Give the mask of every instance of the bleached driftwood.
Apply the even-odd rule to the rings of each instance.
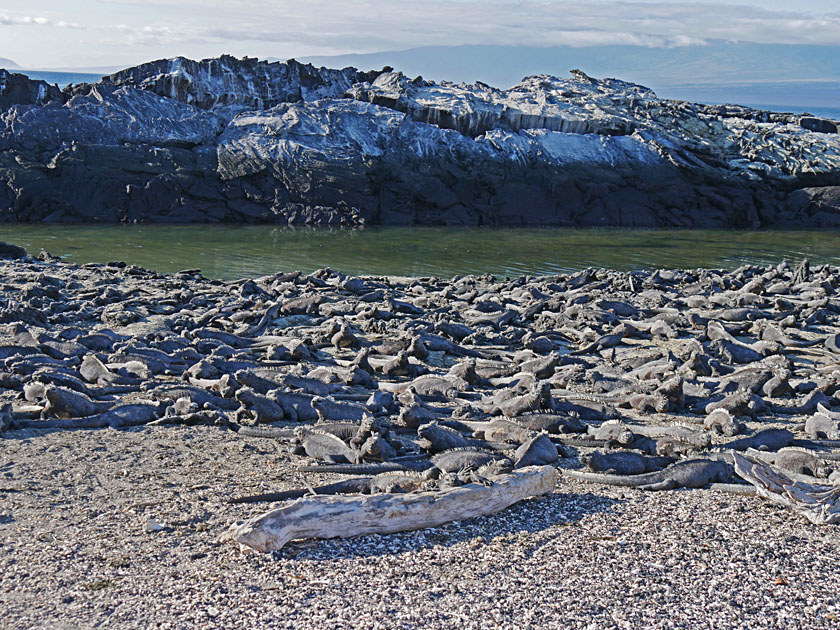
[[[735,470],[740,476],[755,486],[758,495],[788,508],[800,514],[814,524],[840,524],[840,486],[834,485],[811,484],[791,479],[783,470],[757,459],[747,457],[736,452],[734,456]]]
[[[223,537],[263,552],[281,549],[287,542],[295,539],[347,537],[373,533],[390,533],[438,526],[450,522],[498,512],[525,498],[552,493],[556,484],[556,470],[550,466],[524,468],[495,478],[493,484],[488,486],[473,483],[443,491],[402,494],[323,496],[308,496],[231,527]]]

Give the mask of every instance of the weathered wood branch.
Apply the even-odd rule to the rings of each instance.
[[[735,471],[743,478],[755,486],[758,495],[786,507],[803,516],[814,524],[840,524],[840,485],[811,484],[791,479],[786,472],[765,462],[734,453]]]
[[[346,537],[375,533],[390,533],[439,526],[449,522],[490,514],[500,511],[526,498],[551,493],[555,489],[557,475],[556,470],[550,466],[524,468],[495,478],[492,485],[469,484],[444,491],[403,494],[382,494],[366,496],[308,496],[231,527],[223,537],[259,551],[267,552],[280,549],[289,541],[302,538],[323,538]]]

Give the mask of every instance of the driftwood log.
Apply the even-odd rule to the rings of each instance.
[[[758,495],[786,507],[803,516],[814,524],[840,524],[840,485],[811,484],[791,479],[785,472],[765,462],[734,453],[735,471],[743,478],[755,486]]]
[[[308,496],[231,527],[223,537],[262,552],[278,550],[293,539],[349,537],[374,533],[389,533],[414,530],[438,526],[454,521],[495,513],[529,497],[544,495],[554,491],[557,477],[556,470],[550,466],[524,468],[495,478],[493,484],[488,486],[473,483],[443,491],[400,494],[321,496]]]

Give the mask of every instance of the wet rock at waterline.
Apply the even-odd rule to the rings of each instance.
[[[739,227],[795,225],[821,227],[840,225],[836,188],[840,184],[840,135],[835,122],[734,106],[710,106],[660,99],[647,88],[614,79],[596,80],[574,70],[571,79],[531,76],[507,91],[484,85],[439,84],[391,71],[330,70],[297,63],[270,63],[224,56],[199,62],[179,58],[148,63],[106,77],[96,84],[71,86],[62,91],[4,71],[0,87],[0,219],[11,221],[275,222],[331,225],[394,224]]]

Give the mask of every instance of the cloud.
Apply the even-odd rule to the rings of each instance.
[[[316,47],[335,52],[368,52],[428,45],[484,44],[546,46],[564,45],[587,46],[614,44],[660,47],[695,45],[710,39],[721,39],[771,43],[840,44],[840,17],[825,15],[807,16],[740,5],[678,2],[606,2],[594,3],[524,0],[519,2],[463,0],[459,2],[406,0],[399,1],[342,3],[325,0],[311,0],[305,3],[278,2],[269,7],[263,5],[259,21],[242,18],[250,12],[245,10],[222,26],[195,29],[191,35],[198,40],[226,42],[290,42],[307,49]]]
[[[835,0],[798,0],[795,13],[789,0],[353,0],[178,0],[77,0],[71,3],[54,0],[29,0],[29,16],[0,14],[4,37],[27,27],[50,26],[65,29],[87,28],[84,56],[90,58],[137,60],[182,55],[194,57],[215,56],[222,52],[268,57],[329,55],[399,50],[423,46],[490,45],[525,46],[570,46],[627,45],[666,48],[701,45],[715,39],[772,44],[811,44],[840,45],[840,17]],[[57,30],[37,29],[45,35],[37,54],[50,57],[81,56],[79,38],[69,34],[59,38]],[[31,37],[18,34],[17,48],[22,56],[32,54]]]
[[[4,14],[0,14],[0,25],[11,26],[51,26],[60,28],[81,29],[85,27],[77,23],[64,21],[65,20],[54,21],[42,16],[11,16]]]
[[[840,16],[795,13],[721,2],[578,2],[543,0],[459,0],[389,0],[346,3],[330,0],[260,2],[256,0],[225,1],[216,0],[203,13],[187,8],[193,0],[182,0],[179,11],[192,12],[194,20],[168,19],[165,24],[179,24],[177,28],[151,25],[132,29],[136,42],[189,41],[211,43],[280,43],[309,51],[334,52],[367,52],[430,45],[482,44],[547,46],[560,45],[583,46],[623,44],[653,47],[696,45],[712,38],[767,43],[840,44]],[[161,3],[157,9],[165,14],[176,10]]]
[[[182,40],[188,36],[186,32],[182,29],[169,26],[151,26],[131,27],[124,24],[120,24],[111,29],[119,34],[119,38],[113,41],[126,45],[133,46],[144,46],[173,43]],[[110,42],[106,37],[102,42]]]

